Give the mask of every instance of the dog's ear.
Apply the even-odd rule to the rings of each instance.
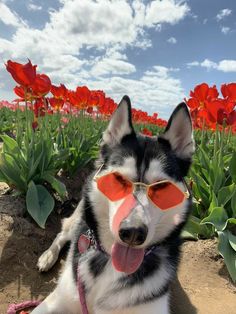
[[[168,140],[170,144],[172,149],[180,159],[187,159],[191,158],[195,150],[195,146],[193,136],[193,131],[191,119],[189,111],[185,103],[180,103],[175,109],[172,114],[165,129],[164,133],[160,137]]]
[[[129,134],[134,133],[134,131],[132,123],[131,104],[130,100],[128,96],[124,96],[118,106],[116,110],[113,114],[107,128],[103,134],[103,139],[104,143],[111,145],[114,145],[121,142],[122,138]]]

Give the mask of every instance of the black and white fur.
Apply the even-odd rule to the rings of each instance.
[[[186,199],[182,205],[163,212],[151,204],[143,190],[139,190],[137,197],[141,202],[124,221],[127,227],[137,227],[143,223],[149,228],[146,240],[140,247],[147,248],[157,244],[157,248],[145,257],[139,269],[134,273],[130,275],[116,271],[111,264],[110,254],[112,245],[116,239],[111,227],[112,219],[121,201],[111,202],[98,190],[92,174],[89,178],[84,190],[82,199],[72,216],[64,220],[62,229],[50,247],[39,259],[38,266],[41,271],[47,271],[56,262],[59,252],[67,241],[71,241],[71,245],[63,272],[56,288],[32,313],[37,314],[82,314],[77,289],[77,281],[76,270],[79,262],[80,272],[85,289],[87,306],[90,314],[170,314],[170,296],[169,285],[175,278],[180,256],[180,233],[191,210],[191,199]],[[153,138],[136,134],[131,121],[131,106],[129,97],[124,96],[103,135],[103,141],[101,146],[100,157],[97,162],[97,167],[104,163],[103,172],[116,170],[135,182],[139,181],[149,184],[162,179],[171,179],[184,191],[183,178],[189,169],[194,148],[191,119],[186,105],[182,103],[176,107],[163,134]],[[101,244],[107,253],[92,248],[82,255],[78,253],[77,244],[79,236],[88,227],[93,230],[97,241]]]

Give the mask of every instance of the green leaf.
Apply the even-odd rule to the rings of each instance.
[[[6,177],[3,173],[3,171],[2,173],[0,169],[0,182],[4,182],[7,183],[7,178]]]
[[[214,179],[213,189],[215,193],[217,193],[222,185],[225,175],[223,170],[224,169],[220,168],[218,165],[214,167],[213,170],[215,181]]]
[[[202,164],[205,169],[208,169],[210,164],[210,160],[207,154],[207,153],[203,147],[201,147],[201,145],[198,147],[200,151],[200,155],[199,157],[202,163]]]
[[[185,226],[183,234],[182,232],[182,237],[188,238],[192,238],[197,240],[199,236],[206,238],[210,237],[212,235],[210,230],[209,229],[206,225],[201,225],[201,220],[198,218],[194,216],[190,216],[188,220],[186,225]]]
[[[189,232],[188,230],[183,230],[181,233],[181,237],[182,239],[191,240],[198,240],[198,235],[197,237],[196,233]]]
[[[212,190],[212,200],[208,210],[208,214],[209,213],[211,212],[213,208],[218,207],[218,201],[216,196],[214,192]]]
[[[229,223],[230,224],[236,225],[236,218],[231,218],[227,219],[227,227]]]
[[[46,181],[51,184],[52,188],[58,193],[60,197],[65,198],[67,195],[67,190],[65,185],[61,182],[51,175],[50,174],[46,174],[42,176],[42,179]]]
[[[20,168],[19,168],[17,163],[14,158],[10,155],[6,153],[2,153],[0,156],[0,168],[1,172],[5,177],[7,179],[7,183],[11,185],[13,185],[18,189],[24,191],[26,191],[27,187],[27,183],[22,179],[22,173]]]
[[[53,198],[46,189],[46,188],[41,185],[35,185],[33,181],[30,181],[29,185],[28,186],[28,190],[26,196],[26,200],[27,210],[30,214],[32,217],[41,228],[45,228],[45,224],[48,217],[52,211],[55,203]]]
[[[205,208],[208,208],[209,206],[210,192],[210,188],[208,184],[206,182],[201,176],[201,175],[197,173],[196,169],[192,168],[191,174],[195,182],[194,186],[194,190],[195,188],[197,192],[197,199],[201,199],[203,204]]]
[[[225,206],[227,202],[231,199],[235,191],[235,185],[233,182],[233,184],[221,188],[218,193],[218,202],[219,206]]]
[[[201,222],[201,224],[210,224],[214,226],[218,231],[221,231],[225,229],[227,225],[227,222],[228,216],[224,208],[222,207],[217,207],[213,208],[209,216],[204,218]]]
[[[222,231],[218,232],[219,239],[218,248],[218,249],[220,253],[224,259],[226,265],[230,275],[233,281],[236,282],[236,253],[232,247],[229,241],[229,231],[225,230],[227,231],[221,232]]]
[[[231,207],[233,215],[233,217],[235,217],[236,219],[236,191],[235,191],[231,199]]]
[[[236,182],[236,152],[235,150],[231,159],[229,167],[229,171],[233,181],[234,181],[235,184]]]
[[[182,232],[181,237],[184,238],[189,239],[193,239],[198,240],[199,227],[200,225],[198,221],[193,219],[193,217],[190,217],[188,220],[187,224],[185,226],[183,231]]]
[[[18,154],[20,153],[20,149],[17,142],[14,139],[7,135],[1,135],[1,137],[4,143],[4,151],[8,152],[12,154]]]
[[[36,173],[37,167],[38,167],[41,160],[43,156],[44,152],[42,151],[39,155],[35,161],[36,162],[33,162],[29,170],[29,172],[27,178],[29,181]]]
[[[229,242],[231,246],[234,250],[235,252],[236,250],[236,236],[234,235],[230,232],[228,232],[228,236]]]
[[[232,153],[230,153],[228,154],[223,156],[224,164],[227,165],[229,164],[232,157]]]

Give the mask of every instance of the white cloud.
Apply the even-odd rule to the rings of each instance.
[[[202,68],[203,67],[204,67],[208,69],[208,70],[211,69],[217,69],[217,63],[214,62],[208,59],[206,59],[200,64]]]
[[[200,63],[197,61],[192,61],[194,62],[187,63],[187,67],[189,68],[197,66],[200,66]]]
[[[18,16],[16,12],[12,12],[6,4],[2,3],[0,3],[0,13],[1,11],[0,17],[0,21],[1,21],[6,25],[10,25],[16,27],[18,27],[26,25],[26,23]]]
[[[228,34],[230,32],[230,28],[228,27],[226,27],[222,26],[221,28],[221,32],[224,34]]]
[[[42,6],[34,4],[35,3],[29,3],[27,7],[29,11],[38,11],[42,10]]]
[[[99,62],[95,64],[91,71],[95,76],[109,75],[112,74],[118,74],[122,75],[126,74],[130,74],[136,71],[136,69],[134,65],[125,61],[108,58],[104,58]]]
[[[126,54],[120,52],[120,50],[119,46],[114,46],[107,49],[105,55],[103,56],[98,57],[89,62],[91,66],[91,72],[90,74],[95,77],[99,76],[110,75],[127,75],[136,72],[136,70],[135,65],[129,63]]]
[[[124,78],[115,76],[111,78],[102,78],[95,81],[88,80],[87,82],[90,87],[97,89],[102,89],[114,98],[118,103],[122,95],[128,94],[131,98],[133,105],[137,108],[151,112],[158,112],[162,118],[168,118],[168,116],[176,105],[183,100],[185,95],[180,80],[173,77],[171,73],[179,70],[177,69],[168,68],[161,66],[155,66],[136,79]]]
[[[145,75],[150,76],[156,76],[163,79],[168,77],[170,74],[170,72],[177,72],[180,70],[177,68],[169,68],[162,66],[153,66],[153,70],[151,71],[147,71],[146,70]]]
[[[219,21],[230,15],[231,15],[232,12],[233,11],[227,8],[226,9],[222,9],[217,15],[216,17],[217,21]]]
[[[159,32],[161,32],[162,28],[162,24],[158,24],[155,26],[155,30]]]
[[[211,70],[213,69],[224,72],[236,72],[236,60],[221,60],[221,61],[217,63],[212,61],[208,59],[206,59],[202,62],[195,61],[187,64],[188,69],[189,68],[194,66],[198,66],[203,67],[208,69],[206,70]]]
[[[171,44],[176,44],[177,42],[176,38],[175,37],[171,37],[166,41]]]
[[[178,22],[186,16],[190,10],[187,4],[182,1],[178,2],[174,0],[155,0],[148,4],[146,8],[145,24],[150,27],[154,26],[155,24],[162,23],[167,23],[174,24]]]
[[[129,1],[125,0],[116,0],[112,1],[102,0],[60,0],[60,9],[49,11],[49,19],[40,30],[27,25],[3,3],[0,6],[6,13],[3,18],[2,12],[0,16],[5,24],[15,26],[16,30],[11,39],[0,38],[0,56],[4,61],[10,59],[25,63],[29,57],[33,64],[38,64],[38,71],[47,73],[57,85],[61,82],[66,84],[69,88],[73,88],[79,84],[88,84],[90,88],[98,88],[103,89],[118,100],[121,95],[126,93],[131,95],[139,107],[149,104],[148,110],[156,110],[154,105],[165,106],[174,105],[182,99],[183,92],[180,80],[173,78],[172,73],[177,70],[158,66],[142,74],[128,58],[126,52],[127,48],[136,48],[145,49],[153,45],[146,31],[150,28],[156,31],[161,31],[162,23],[176,24],[191,11],[185,1],[173,0],[155,0],[151,2],[140,0]],[[36,10],[34,2],[30,1],[30,9]],[[136,79],[120,76],[135,75]],[[0,70],[5,66],[1,65]]]
[[[236,60],[223,60],[219,62],[218,66],[218,70],[225,72],[236,72]]]
[[[69,36],[69,38],[77,38],[77,41],[83,44],[99,46],[98,45],[104,46],[119,42],[125,44],[134,42],[138,36],[138,30],[133,22],[132,10],[129,4],[125,1],[116,1],[112,2],[103,0],[98,1],[84,0],[79,0],[75,1],[71,0],[61,0],[63,6],[59,11],[51,12],[51,20],[49,24],[47,24],[45,30],[50,34],[57,33],[57,35],[65,36]]]
[[[164,22],[173,24],[184,18],[188,12],[189,8],[186,3],[170,0],[154,1],[150,4],[145,5],[142,0],[135,0],[131,4],[125,0],[110,1],[104,0],[95,1],[93,0],[60,0],[62,6],[57,10],[51,11],[49,20],[45,25],[43,29],[34,29],[22,24],[17,16],[9,10],[5,4],[0,4],[10,17],[4,21],[18,27],[11,40],[0,39],[1,43],[0,48],[1,57],[9,59],[9,57],[20,60],[25,60],[28,56],[34,63],[38,63],[42,69],[47,68],[50,61],[54,64],[57,59],[59,68],[61,59],[65,60],[70,55],[74,58],[78,59],[82,64],[86,63],[80,52],[84,48],[90,48],[88,55],[92,52],[98,52],[100,65],[97,65],[97,69],[102,73],[106,71],[113,74],[130,73],[134,72],[134,66],[127,61],[116,58],[116,61],[109,62],[105,59],[107,51],[113,46],[118,47],[116,51],[123,51],[129,46],[144,49],[151,46],[151,42],[146,33],[145,29],[149,27],[159,27]],[[72,70],[70,62],[66,62],[64,72],[67,68],[70,74]]]

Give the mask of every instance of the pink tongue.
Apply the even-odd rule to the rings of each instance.
[[[125,246],[118,243],[114,243],[112,246],[111,256],[112,258],[112,263],[114,267],[117,271],[122,272],[129,274],[131,274],[135,272],[140,266],[143,260],[144,256],[144,249],[137,249]]]

